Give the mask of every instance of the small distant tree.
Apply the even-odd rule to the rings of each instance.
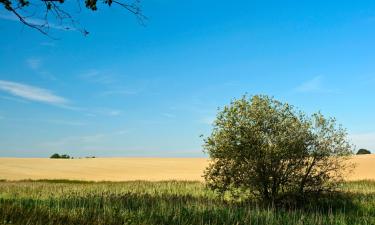
[[[59,157],[61,156],[57,153],[54,153],[54,154],[50,156],[50,158],[55,159],[61,158]]]
[[[319,113],[308,116],[302,112],[296,110],[289,104],[280,102],[270,97],[262,95],[257,95],[250,98],[245,96],[237,100],[233,100],[229,106],[225,106],[218,114],[213,126],[213,130],[210,136],[205,139],[204,150],[210,157],[210,165],[205,169],[204,177],[208,186],[222,195],[229,193],[235,196],[239,193],[247,193],[248,197],[257,197],[267,204],[277,203],[285,200],[287,196],[292,196],[299,200],[308,194],[333,190],[343,178],[343,173],[351,165],[345,161],[352,153],[352,147],[346,139],[347,133],[342,127],[336,125],[335,119],[324,117]]]
[[[365,149],[359,149],[357,153],[357,155],[366,154],[371,154],[371,152],[369,150]]]
[[[66,154],[64,154],[60,156],[60,158],[65,159],[70,159],[70,156]]]

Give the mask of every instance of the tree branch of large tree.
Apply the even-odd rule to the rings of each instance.
[[[67,11],[62,7],[66,4],[65,0],[0,0],[0,5],[3,5],[6,10],[10,12],[22,23],[28,27],[35,29],[45,35],[51,37],[48,32],[51,28],[63,30],[76,30],[80,32],[85,36],[89,34],[87,30],[81,26],[79,22]],[[131,0],[127,1],[123,0],[98,0],[84,0],[85,7],[90,10],[95,11],[98,9],[98,4],[100,3],[104,5],[111,6],[114,4],[119,6],[131,13],[135,15],[139,22],[143,25],[147,18],[143,15],[140,3],[140,0]],[[79,12],[81,9],[81,0],[76,0],[76,3],[79,8]],[[51,20],[52,15],[52,20],[57,22],[55,25]]]

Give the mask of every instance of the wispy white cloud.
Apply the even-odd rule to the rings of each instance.
[[[371,132],[367,133],[363,133],[353,134],[349,135],[349,137],[353,143],[357,148],[357,149],[362,148],[366,148],[364,149],[372,150],[374,154],[375,152],[375,132]]]
[[[301,93],[338,93],[338,90],[333,90],[335,89],[328,88],[324,82],[324,77],[322,76],[317,76],[313,78],[304,82],[295,88],[295,91]]]
[[[100,93],[101,96],[105,96],[120,95],[134,95],[138,94],[138,91],[126,90],[111,90],[107,91],[104,91]]]
[[[125,129],[124,130],[120,130],[112,132],[106,133],[100,133],[87,135],[77,136],[70,136],[62,138],[57,140],[44,143],[40,145],[51,147],[75,146],[79,146],[96,143],[98,144],[103,143],[101,142],[109,137],[110,137],[127,134],[129,131]]]
[[[27,65],[32,69],[35,70],[39,69],[42,63],[42,60],[38,58],[30,58],[26,60]]]
[[[42,143],[43,146],[54,147],[59,147],[68,145],[72,146],[76,145],[80,145],[90,143],[96,143],[102,141],[105,136],[106,138],[106,135],[104,134],[96,134],[92,135],[80,136],[75,136],[65,137],[58,140]]]
[[[199,121],[200,123],[208,125],[212,125],[216,118],[215,116],[205,116],[207,117],[202,117]]]
[[[130,77],[129,76],[118,71],[110,68],[98,69],[99,68],[94,68],[90,70],[85,70],[79,73],[78,78],[86,82],[95,84],[103,88],[99,91],[95,92],[94,97],[110,97],[114,96],[117,97],[132,96],[142,94],[154,95],[158,93],[153,92],[152,90],[152,94],[150,90],[157,85],[158,82],[157,79],[135,79],[137,80],[129,79],[125,79]]]
[[[126,96],[137,95],[143,92],[148,89],[149,83],[152,81],[142,79],[131,83],[123,84],[125,75],[111,69],[91,69],[80,73],[78,77],[82,80],[86,82],[95,84],[101,86],[102,90],[95,93],[95,96],[102,97],[106,97],[119,96],[121,97]]]
[[[27,100],[45,103],[60,106],[68,107],[67,105],[69,101],[66,99],[62,97],[55,95],[52,91],[29,85],[19,83],[10,81],[0,80],[0,91],[3,91],[14,96],[16,96]]]
[[[107,108],[80,108],[75,111],[80,111],[85,112],[85,116],[89,117],[104,116],[108,116],[112,117],[119,116],[123,114],[123,111],[117,109]]]
[[[42,78],[50,80],[54,80],[54,81],[58,80],[56,77],[49,72],[47,70],[43,69],[43,60],[39,58],[35,57],[31,57],[31,58],[26,59],[26,63],[30,69],[31,69],[42,77]]]
[[[167,113],[162,113],[162,116],[169,118],[174,118],[177,116],[175,114]]]
[[[70,104],[70,101],[63,97],[56,95],[52,91],[45,89],[25,84],[9,81],[4,80],[0,80],[0,92],[2,91],[16,97],[8,96],[0,96],[1,99],[20,102],[27,103],[31,101],[44,103],[54,105],[66,109],[79,112],[83,112],[87,116],[91,116],[89,117],[100,115],[113,117],[122,115],[123,111],[117,109],[109,108],[96,108],[78,107]],[[48,122],[70,125],[82,125],[84,124],[74,122],[66,121],[60,121],[56,120],[54,121],[50,121]]]
[[[77,121],[64,120],[54,119],[48,119],[50,120],[46,120],[46,122],[59,125],[76,126],[82,126],[86,125],[85,123]]]
[[[119,110],[110,110],[108,113],[109,116],[117,116],[121,114],[122,112]]]
[[[51,73],[45,70],[39,70],[37,71],[40,76],[45,79],[47,79],[53,81],[58,81],[59,79]]]
[[[102,72],[98,70],[93,69],[84,73],[79,77],[82,77],[80,78],[89,82],[95,83],[108,85],[109,84],[115,83],[116,80],[110,75]]]
[[[9,117],[9,116],[5,119],[15,122],[19,122],[24,124],[25,122],[28,123],[38,123],[36,124],[46,123],[58,125],[71,126],[83,126],[87,125],[86,123],[79,121],[68,120],[60,119],[44,119],[26,118],[19,118]]]

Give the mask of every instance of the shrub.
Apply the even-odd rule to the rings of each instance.
[[[357,153],[357,155],[366,154],[371,154],[371,152],[369,150],[365,149],[359,149]]]
[[[291,198],[299,200],[308,194],[334,190],[342,179],[343,172],[351,165],[345,162],[352,153],[352,147],[346,139],[346,132],[341,126],[337,126],[335,120],[331,118],[327,119],[319,113],[308,116],[302,112],[294,110],[293,106],[283,103],[267,96],[257,95],[250,98],[245,96],[237,100],[233,100],[229,106],[225,106],[218,114],[213,126],[213,130],[210,136],[204,140],[204,151],[208,153],[211,159],[209,166],[205,170],[204,177],[208,186],[223,196],[231,195],[236,196],[256,197],[268,204],[278,203]]]

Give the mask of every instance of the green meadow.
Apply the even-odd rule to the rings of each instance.
[[[348,224],[375,224],[375,181],[362,181],[348,182],[342,185],[338,193],[323,196],[305,203],[297,207],[279,207],[265,206],[253,201],[239,201],[235,202],[225,199],[221,199],[199,182],[168,181],[160,182],[135,181],[123,182],[86,182],[62,180],[42,180],[38,181],[0,181],[0,224],[94,224],[233,224],[245,224],[264,225],[283,224],[287,225],[300,224],[322,225],[331,224],[341,225]]]

